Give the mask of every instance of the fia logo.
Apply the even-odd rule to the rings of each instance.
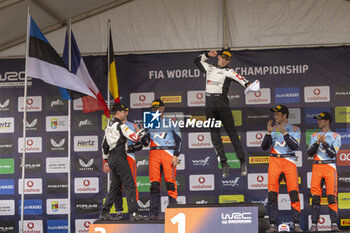
[[[149,129],[159,129],[161,126],[161,117],[160,119],[161,114],[158,109],[156,112],[144,112],[143,115],[143,123],[144,121],[143,127]]]

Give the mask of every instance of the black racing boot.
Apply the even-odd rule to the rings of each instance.
[[[227,178],[229,176],[230,168],[229,164],[226,162],[221,162],[222,170],[222,175],[223,179]]]

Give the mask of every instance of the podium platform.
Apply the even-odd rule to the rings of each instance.
[[[264,218],[265,214],[265,208],[262,204],[240,203],[230,203],[228,204],[215,204],[193,205],[183,205],[179,204],[173,205],[169,205],[165,212],[165,220],[132,222],[128,221],[112,221],[108,222],[98,220],[89,226],[89,233],[214,233],[224,232],[255,233],[265,233],[269,225],[268,219]],[[350,233],[350,231],[340,231],[346,233]]]

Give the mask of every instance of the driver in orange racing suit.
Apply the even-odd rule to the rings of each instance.
[[[277,232],[277,228],[276,224],[277,220],[278,205],[279,181],[280,175],[284,173],[291,202],[291,209],[294,226],[294,232],[303,232],[300,226],[300,206],[298,180],[298,174],[295,155],[294,151],[298,148],[300,141],[300,130],[299,128],[288,123],[289,109],[284,105],[279,105],[276,107],[270,109],[274,113],[274,117],[276,125],[272,126],[272,120],[269,121],[267,127],[267,132],[260,147],[264,150],[271,149],[269,162],[268,175],[268,211],[270,224],[270,228],[266,232],[268,233]]]

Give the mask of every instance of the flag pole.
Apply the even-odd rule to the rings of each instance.
[[[71,231],[71,103],[72,99],[69,99],[68,102],[68,159],[67,157],[68,163],[68,211],[68,233],[72,232]],[[72,35],[71,28],[71,18],[69,18],[68,21],[67,31],[68,35],[68,68],[70,72],[71,70],[71,33]]]
[[[26,132],[27,104],[27,93],[28,73],[28,67],[29,47],[30,27],[31,18],[30,15],[29,4],[28,2],[27,9],[27,27],[26,44],[26,48],[25,69],[25,75],[24,90],[23,107],[24,105],[23,120],[23,144],[22,159],[21,163],[22,167],[22,183],[21,204],[21,228],[22,226],[21,232],[25,231],[24,230],[24,202],[25,182],[25,168],[26,136]]]
[[[111,34],[110,36],[111,30],[111,21],[112,20],[108,19],[107,28],[107,65],[108,63],[107,70],[108,70],[107,75],[107,98],[108,108],[110,108],[110,84],[109,80],[110,72],[110,51],[110,46],[111,40],[110,42]],[[107,176],[107,192],[109,192],[110,186],[110,173],[108,173]],[[107,123],[109,126],[110,120],[110,118],[107,119]]]

